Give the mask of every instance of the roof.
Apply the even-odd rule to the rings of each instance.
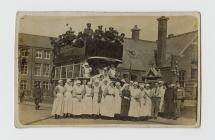
[[[53,48],[53,46],[51,44],[50,37],[37,35],[27,34],[23,33],[19,33],[19,37],[18,35],[19,40],[17,41],[19,41],[18,44],[20,46],[27,46],[36,47],[49,48]]]
[[[159,72],[161,71],[157,71],[154,67],[153,67],[149,68],[149,69],[144,76],[145,77],[162,77],[161,73]]]
[[[123,51],[123,63],[119,65],[119,68],[124,68],[129,69],[130,67],[130,62],[132,62],[132,69],[137,70],[147,70],[150,65],[151,64],[155,64],[154,50],[158,49],[157,48],[157,43],[152,41],[142,40],[134,40],[129,38],[125,38],[124,46]],[[183,34],[175,35],[170,38],[167,38],[167,42],[166,55],[167,62],[165,66],[169,65],[170,63],[170,59],[171,55],[175,55],[178,56],[182,55],[187,48],[198,38],[198,31],[194,31],[186,33]]]
[[[149,67],[149,63],[151,62],[155,62],[154,59],[154,51],[156,48],[156,42],[143,40],[135,40],[127,38],[124,39],[123,48],[123,63],[118,66],[120,68],[124,68],[129,69],[130,67],[130,63],[132,63],[131,68],[135,70],[144,70]]]
[[[172,55],[176,56],[181,57],[188,47],[190,47],[193,42],[198,38],[198,31],[191,31],[193,32],[183,33],[185,34],[176,35],[172,37],[167,39],[166,57],[166,65],[169,65],[170,64],[171,56]]]

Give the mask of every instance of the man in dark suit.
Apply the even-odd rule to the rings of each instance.
[[[37,84],[34,89],[33,94],[35,105],[35,110],[39,110],[40,107],[39,104],[42,100],[42,89],[41,89],[39,84]]]

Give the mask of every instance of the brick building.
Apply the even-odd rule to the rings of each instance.
[[[26,97],[32,97],[32,91],[34,87],[34,85],[38,83],[41,87],[43,90],[44,97],[49,96],[50,94],[51,87],[50,82],[50,72],[52,65],[52,46],[51,46],[49,37],[29,34],[19,33],[18,49],[19,59],[19,74],[18,78],[19,82],[19,92],[20,94],[23,90],[25,93]]]
[[[198,72],[198,56],[199,50],[198,52],[199,47],[198,40],[198,31],[193,31],[182,34],[176,35],[173,34],[167,35],[167,23],[169,19],[165,17],[159,17],[158,20],[158,41],[151,41],[143,40],[139,39],[139,34],[141,30],[135,25],[133,29],[131,29],[132,33],[132,38],[126,38],[123,45],[123,63],[118,66],[118,68],[121,74],[121,77],[127,80],[132,80],[142,82],[144,82],[146,76],[150,70],[155,68],[159,74],[161,74],[163,80],[167,82],[174,82],[179,81],[181,87],[185,87],[186,95],[187,98],[196,99],[197,94]]]
[[[121,77],[127,80],[131,80],[140,82],[144,82],[147,74],[152,73],[159,75],[159,77],[165,81],[175,82],[178,81],[182,87],[185,87],[186,93],[186,98],[196,99],[197,92],[198,74],[198,55],[199,51],[198,36],[198,31],[187,32],[187,33],[176,35],[173,34],[167,35],[168,26],[167,25],[169,19],[165,17],[159,17],[158,20],[158,41],[151,41],[139,39],[139,35],[141,31],[136,24],[133,29],[131,29],[132,34],[132,38],[125,38],[123,44],[123,53],[122,64],[119,64],[117,68],[120,73]],[[50,82],[50,72],[52,65],[52,46],[50,42],[50,38],[45,36],[32,35],[28,34],[19,33],[19,54],[20,58],[19,73],[19,77],[20,91],[24,90],[30,95],[32,88],[35,83],[40,83],[41,87],[43,87],[45,95],[50,95],[52,90]],[[80,65],[73,65],[67,69],[63,66],[61,75],[58,75],[61,79],[65,77],[66,80],[66,75],[73,75],[77,73],[80,74]],[[72,70],[72,74],[68,73]]]

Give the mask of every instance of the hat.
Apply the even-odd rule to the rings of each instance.
[[[66,82],[71,82],[71,79],[67,79]]]
[[[62,80],[58,80],[58,83],[62,83],[64,81]]]
[[[89,80],[89,82],[87,82],[87,85],[91,85],[92,84]]]
[[[132,84],[137,85],[138,85],[138,82],[135,82]]]
[[[163,84],[164,82],[160,80],[161,81],[158,81],[159,84]]]
[[[82,81],[78,80],[77,79],[76,84],[81,84],[81,82]]]
[[[98,83],[99,83],[99,79],[98,81],[97,79],[93,82]]]
[[[144,85],[142,84],[141,83],[140,88],[144,88]]]
[[[150,85],[148,84],[144,85],[147,87],[150,87]]]
[[[105,70],[108,70],[108,68],[106,67],[102,68]]]
[[[169,85],[172,87],[174,87],[176,85],[172,83],[172,84]]]
[[[131,81],[129,82],[133,84],[135,82]]]
[[[117,86],[121,85],[120,82],[116,82],[116,85],[119,85]]]
[[[125,79],[122,79],[121,82],[126,83]]]
[[[86,66],[90,65],[86,62],[82,65],[84,66],[88,65]]]
[[[127,86],[129,86],[129,84],[125,83],[123,86],[123,88]]]

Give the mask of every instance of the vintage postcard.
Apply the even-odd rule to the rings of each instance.
[[[196,12],[167,12],[133,13],[123,12],[119,13],[99,12],[18,12],[16,23],[16,44],[15,48],[16,52],[15,68],[15,127],[40,127],[63,126],[120,127],[200,127],[201,97],[201,76],[200,21],[200,13]]]

